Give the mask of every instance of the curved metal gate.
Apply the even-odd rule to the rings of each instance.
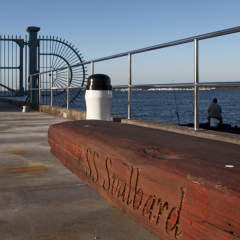
[[[52,37],[42,37],[40,36],[38,40],[38,66],[39,72],[43,72],[57,69],[70,66],[84,61],[78,50],[71,44],[64,40]],[[60,90],[54,90],[53,95],[53,106],[66,106],[67,102],[67,92],[65,88],[67,87],[67,69],[63,70],[54,71],[53,80],[53,86]],[[86,71],[85,66],[80,66],[76,68],[70,68],[70,87],[83,87],[85,82],[86,75]],[[41,75],[41,88],[50,88],[51,84],[51,73]],[[80,96],[82,90],[70,90],[70,106],[74,104],[75,100]],[[42,104],[50,104],[50,91],[41,91],[41,100]]]
[[[0,36],[0,97],[21,97],[27,94],[28,76],[30,74],[35,74],[39,72],[48,71],[70,66],[84,61],[82,56],[79,51],[70,43],[60,38],[48,37],[41,37],[37,38],[37,32],[41,29],[37,27],[28,27],[27,31],[29,34],[29,40],[19,38]],[[67,69],[63,70],[54,71],[53,80],[53,87],[57,89],[53,91],[53,105],[63,107],[67,105]],[[86,79],[86,68],[84,65],[70,69],[70,87],[78,88],[79,87],[83,87]],[[32,102],[38,103],[39,99],[41,100],[40,104],[50,104],[50,90],[41,91],[41,97],[39,98],[39,91],[34,91],[34,101]],[[51,88],[51,74],[47,73],[41,75],[41,88]],[[70,90],[70,106],[73,106],[74,104],[79,98],[81,94],[81,90]],[[39,88],[38,76],[33,76],[33,88]],[[25,46],[25,56],[22,54]],[[25,82],[23,79],[23,75],[25,75]]]

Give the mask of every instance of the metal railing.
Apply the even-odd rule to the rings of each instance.
[[[66,67],[53,70],[30,75],[30,96],[32,96],[32,91],[39,91],[39,97],[42,90],[47,90],[51,91],[51,107],[53,104],[53,90],[67,90],[67,109],[69,109],[69,100],[70,90],[85,89],[85,87],[81,87],[77,88],[70,87],[70,81],[69,83],[70,75],[69,73],[71,68],[77,67],[82,65],[91,64],[91,74],[94,74],[94,63],[108,60],[121,57],[128,56],[128,85],[116,85],[112,87],[119,89],[124,88],[128,88],[128,119],[131,119],[131,112],[132,88],[187,88],[194,88],[194,130],[199,130],[199,87],[231,87],[235,86],[240,87],[240,82],[209,82],[199,83],[199,51],[198,44],[199,40],[207,39],[211,38],[235,33],[240,32],[240,27],[237,27],[224,30],[201,35],[193,37],[175,41],[157,45],[132,51],[122,53],[110,56],[92,60]],[[132,85],[132,55],[145,52],[178,45],[188,43],[190,42],[194,42],[194,83],[183,83],[175,84],[177,83],[167,84],[142,84]],[[53,71],[59,71],[63,70],[68,68],[67,88],[57,88],[53,87]],[[41,75],[51,72],[51,88],[41,88]],[[38,75],[39,75],[39,88],[32,88],[32,77]]]

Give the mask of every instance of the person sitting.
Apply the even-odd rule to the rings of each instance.
[[[217,98],[214,98],[213,101],[213,103],[209,106],[208,111],[208,121],[210,124],[210,118],[217,118],[219,121],[221,126],[222,122],[222,115],[221,117],[222,110],[220,105],[218,104],[217,103]]]

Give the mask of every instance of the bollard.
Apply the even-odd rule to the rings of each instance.
[[[111,110],[112,90],[111,81],[109,77],[109,76],[102,74],[94,74],[90,76],[89,75],[87,82],[85,97],[86,103],[86,119],[91,120],[89,119],[110,121],[111,119]]]
[[[29,112],[29,106],[23,106],[22,112]]]

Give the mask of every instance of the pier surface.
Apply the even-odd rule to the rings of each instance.
[[[47,132],[50,125],[52,124],[64,122],[69,120],[49,114],[31,110],[26,113],[22,113],[22,108],[5,102],[0,102],[0,207],[0,239],[7,240],[88,240],[96,239],[113,240],[150,240],[155,240],[159,239],[129,218],[128,216],[117,209],[93,189],[64,167],[50,152],[50,148],[47,139]]]

